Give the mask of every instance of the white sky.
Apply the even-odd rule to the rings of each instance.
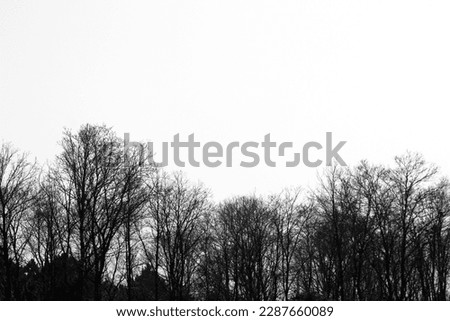
[[[148,1],[36,1],[0,0],[0,140],[13,142],[15,146],[36,156],[40,162],[50,159],[59,151],[57,143],[64,127],[76,129],[83,123],[103,123],[113,127],[120,136],[129,131],[133,140],[161,142],[170,141],[176,132],[185,137],[192,132],[200,142],[261,141],[268,132],[276,142],[293,141],[298,148],[310,140],[324,141],[327,130],[333,132],[334,139],[349,141],[342,150],[343,157],[350,166],[365,158],[375,162],[389,163],[395,155],[411,150],[423,153],[426,159],[440,166],[443,174],[450,174],[447,111],[450,101],[450,1],[378,1],[265,1],[261,0]],[[295,168],[269,168],[262,164],[256,168],[185,168],[188,178],[205,182],[218,199],[240,193],[264,193],[277,191],[286,186],[315,184],[317,170],[302,166]]]

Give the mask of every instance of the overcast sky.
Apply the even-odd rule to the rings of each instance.
[[[76,130],[84,123],[107,124],[120,135],[129,131],[132,140],[160,142],[170,141],[176,132],[185,138],[191,133],[201,142],[261,141],[268,132],[276,142],[292,141],[297,148],[312,140],[324,143],[326,132],[333,132],[333,139],[347,141],[340,154],[350,166],[365,158],[377,163],[390,163],[393,157],[408,150],[422,152],[427,160],[440,166],[443,174],[450,174],[447,109],[450,103],[450,1],[330,1],[247,1],[243,0],[166,1],[36,1],[0,0],[0,138],[37,157],[40,162],[53,159],[64,127]],[[218,199],[241,193],[268,193],[293,185],[315,185],[317,169],[304,167],[286,168],[281,164],[274,169],[262,164],[255,168],[185,168],[188,178],[206,183]]]

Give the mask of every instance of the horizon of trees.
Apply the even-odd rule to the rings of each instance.
[[[180,173],[167,173],[157,168],[142,165],[140,151],[131,148],[125,156],[123,142],[109,127],[86,124],[77,133],[66,129],[60,142],[61,151],[50,165],[42,167],[28,160],[28,156],[7,143],[0,146],[0,300],[445,300],[449,298],[448,288],[450,265],[450,182],[439,174],[436,167],[427,163],[421,154],[408,153],[395,158],[395,166],[390,167],[362,161],[355,167],[328,167],[320,177],[318,187],[308,193],[298,188],[286,189],[277,194],[266,196],[247,195],[234,197],[218,203],[213,202],[209,190],[201,184],[193,184]]]

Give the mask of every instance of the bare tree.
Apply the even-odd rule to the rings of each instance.
[[[186,299],[190,297],[193,283],[193,279],[198,266],[198,248],[203,236],[201,232],[201,221],[209,210],[208,191],[200,185],[191,185],[181,174],[177,173],[171,177],[166,175],[157,177],[150,185],[152,191],[150,195],[146,227],[150,229],[150,239],[152,243],[142,242],[148,259],[152,264],[156,277],[161,273],[166,280],[168,285],[170,299]],[[158,293],[156,288],[156,299],[158,299]]]
[[[22,262],[27,241],[24,226],[29,214],[34,197],[36,177],[36,165],[27,161],[27,155],[19,152],[9,144],[3,144],[0,149],[0,208],[1,222],[0,226],[1,242],[1,259],[4,270],[3,284],[5,299],[8,300],[14,299],[13,286],[13,262],[16,270]]]
[[[85,297],[84,293],[86,280],[90,279],[93,284],[94,290],[93,296],[96,300],[101,298],[101,284],[106,268],[106,261],[113,241],[119,230],[125,225],[130,224],[131,218],[141,207],[144,199],[142,194],[143,178],[141,167],[135,162],[125,162],[124,151],[122,143],[109,128],[102,126],[94,126],[86,125],[76,135],[66,130],[62,142],[63,151],[57,159],[59,185],[65,194],[64,199],[69,200],[70,206],[65,206],[71,221],[76,223],[75,251],[79,262],[79,298]]]
[[[427,195],[423,190],[424,184],[428,183],[437,173],[436,167],[427,165],[425,161],[421,155],[409,153],[395,158],[397,167],[391,173],[391,177],[392,183],[391,187],[393,192],[396,196],[396,201],[394,209],[397,217],[397,229],[400,234],[399,252],[400,278],[400,289],[397,299],[403,300],[408,298],[408,286],[412,280],[409,277],[414,266],[411,260],[415,250],[414,242],[414,238],[419,231],[415,231],[418,222],[424,214],[424,209],[423,204]]]
[[[277,267],[276,233],[273,227],[273,217],[274,213],[264,201],[255,197],[241,197],[226,201],[219,206],[216,225],[217,235],[217,249],[222,255],[225,261],[221,268],[223,270],[220,274],[224,276],[224,287],[229,299],[238,300],[276,300],[276,289],[273,285],[274,272]]]
[[[274,256],[274,260],[276,264],[277,269],[274,273],[273,277],[274,287],[278,287],[281,282],[282,298],[288,301],[293,294],[292,287],[296,280],[295,255],[300,249],[300,245],[305,232],[304,229],[310,220],[311,212],[307,207],[301,203],[300,196],[300,189],[286,189],[283,193],[272,198],[269,203],[273,211],[274,228],[276,233],[276,252]],[[280,277],[281,281],[279,281],[278,276]]]

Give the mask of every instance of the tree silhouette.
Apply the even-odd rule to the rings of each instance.
[[[445,177],[440,177],[436,167],[427,163],[420,154],[409,153],[396,157],[394,166],[375,165],[365,160],[354,167],[329,167],[320,175],[318,186],[308,192],[294,187],[269,196],[241,195],[214,204],[206,187],[191,182],[181,173],[169,173],[142,162],[142,149],[126,148],[123,141],[108,127],[86,124],[76,132],[67,130],[63,133],[60,152],[53,163],[41,168],[9,144],[2,144],[0,150],[0,300],[445,300],[449,298],[448,284],[450,278],[450,184]]]

